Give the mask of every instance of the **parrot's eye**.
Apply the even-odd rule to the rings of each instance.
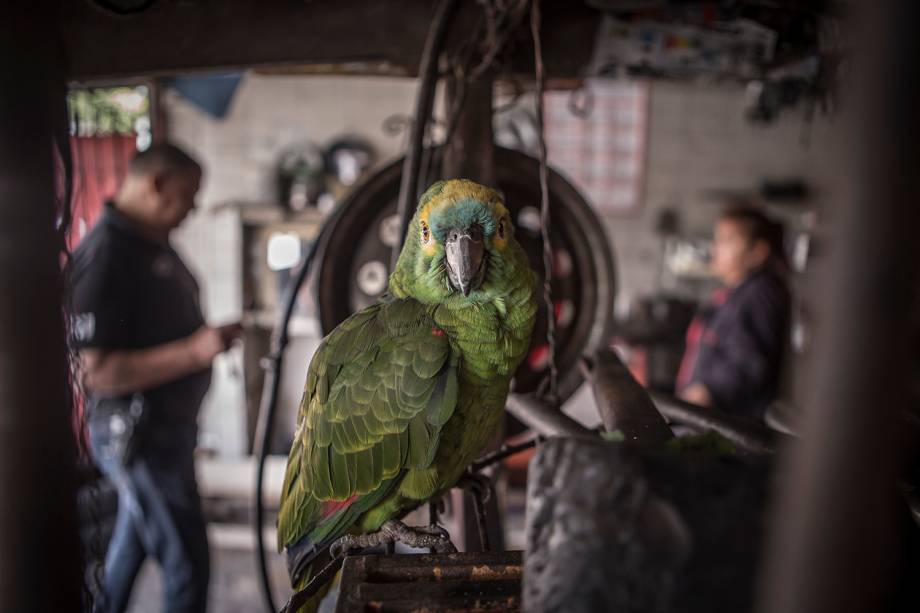
[[[424,244],[430,243],[431,235],[430,229],[426,222],[422,221],[421,224],[421,237]]]
[[[503,219],[499,221],[497,228],[497,234],[500,239],[504,239],[505,237],[505,223],[504,219]]]

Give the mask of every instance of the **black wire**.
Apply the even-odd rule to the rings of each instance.
[[[283,362],[284,351],[289,342],[289,323],[295,309],[299,290],[309,275],[316,252],[331,228],[340,215],[343,208],[339,207],[327,219],[309,248],[295,278],[290,282],[284,302],[284,311],[273,335],[270,355],[263,360],[265,379],[263,383],[263,399],[258,420],[254,453],[258,457],[255,486],[253,528],[255,532],[256,556],[259,569],[264,602],[268,610],[274,613],[277,609],[274,603],[267,561],[264,549],[264,503],[263,496],[265,467],[273,429],[281,378],[280,374]]]
[[[476,461],[471,465],[470,470],[473,473],[477,473],[481,470],[512,456],[534,447],[541,442],[542,438],[538,436],[523,443],[512,445],[504,445],[498,450]]]
[[[543,245],[543,258],[544,272],[543,297],[547,314],[547,326],[546,335],[549,354],[549,383],[546,397],[554,405],[558,405],[558,369],[556,361],[555,311],[552,296],[553,251],[550,236],[550,209],[548,181],[547,151],[545,137],[544,93],[545,89],[545,69],[542,56],[541,23],[541,0],[533,0],[531,8],[531,31],[533,40],[536,88],[536,113],[539,154],[539,174],[541,193],[541,234]]]
[[[499,54],[507,50],[510,39],[518,30],[526,13],[527,4],[531,0],[519,0],[516,4],[499,9],[487,3],[484,8],[487,24],[487,42],[484,54],[478,65],[470,71],[470,80],[475,80],[491,69]]]
[[[414,120],[411,125],[411,137],[402,172],[397,207],[397,213],[400,219],[400,240],[394,246],[391,259],[391,269],[394,268],[407,234],[417,195],[417,187],[426,131],[433,105],[438,73],[438,59],[446,37],[451,17],[458,4],[458,0],[442,0],[438,5],[428,33],[419,66],[420,85],[416,101]]]
[[[474,492],[471,495],[474,507],[477,529],[480,545],[481,552],[487,552],[491,550],[491,545],[488,530],[486,523],[486,512],[484,494]]]

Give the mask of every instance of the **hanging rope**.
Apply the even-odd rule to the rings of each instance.
[[[69,279],[72,254],[69,242],[75,204],[77,185],[83,186],[85,169],[81,160],[75,158],[76,152],[71,139],[77,136],[78,116],[65,86],[55,95],[56,113],[54,144],[58,166],[60,186],[56,230],[62,261],[62,296],[65,334],[67,339],[67,366],[69,406],[73,412],[74,433],[80,462],[85,465],[90,463],[86,407],[82,406],[82,413],[78,413],[81,399],[85,398],[79,364],[79,352],[71,341],[72,286]],[[101,495],[101,479],[96,479],[83,484],[85,506],[91,531],[85,542],[81,542],[84,570],[83,579],[84,610],[102,609],[106,607],[103,576],[106,544],[104,540]],[[81,498],[78,490],[78,505]]]
[[[541,193],[541,234],[543,246],[543,258],[544,272],[543,297],[547,314],[547,328],[546,335],[548,348],[549,384],[545,396],[553,405],[558,404],[558,369],[556,363],[555,312],[552,295],[553,252],[549,234],[550,220],[547,155],[544,131],[544,108],[545,70],[542,57],[540,0],[534,0],[532,4],[530,25],[533,40],[536,89],[536,117],[538,137],[539,176]]]

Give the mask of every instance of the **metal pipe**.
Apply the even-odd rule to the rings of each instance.
[[[66,89],[62,59],[56,56],[56,30],[48,27],[57,11],[57,2],[43,1],[5,6],[0,28],[0,246],[0,474],[0,611],[81,611],[82,581],[76,511],[76,455],[68,381],[59,248],[61,244],[56,234],[56,198],[52,143],[56,135],[52,127],[65,119],[58,116]]]
[[[441,0],[437,7],[426,39],[419,66],[419,90],[417,95],[414,119],[410,127],[410,144],[405,158],[397,203],[397,212],[401,225],[400,239],[393,249],[391,257],[391,270],[395,268],[401,249],[404,243],[418,194],[416,192],[426,129],[432,109],[438,78],[438,62],[446,37],[453,13],[458,4],[458,0]]]
[[[471,473],[475,473],[494,464],[502,461],[507,458],[520,453],[526,450],[534,448],[542,438],[536,436],[523,443],[514,445],[504,445],[498,450],[489,454],[473,463],[470,468]]]
[[[912,0],[883,0],[852,5],[852,25],[861,29],[853,42],[855,64],[848,77],[847,114],[834,124],[850,128],[835,148],[848,157],[832,176],[838,178],[844,190],[835,190],[830,282],[824,293],[823,318],[815,356],[817,369],[802,429],[802,443],[790,451],[781,473],[789,476],[777,487],[756,611],[763,613],[840,613],[891,610],[895,604],[901,549],[909,539],[904,531],[909,523],[896,486],[905,438],[898,414],[910,401],[911,364],[916,364],[916,292],[920,259],[918,185],[920,106],[920,41],[915,32],[920,6]]]
[[[673,433],[656,407],[648,393],[635,379],[613,350],[603,349],[595,353],[591,360],[583,360],[580,365],[584,377],[591,384],[598,410],[605,428],[608,432],[619,431],[623,433],[627,441],[645,445],[653,445],[665,442],[673,437]]]
[[[442,177],[446,179],[451,178],[467,178],[489,186],[496,187],[495,153],[492,115],[493,117],[493,76],[491,71],[485,71],[480,77],[467,83],[464,77],[454,77],[447,81],[446,105],[453,110],[448,138],[445,142],[442,166]]]
[[[515,394],[509,394],[506,404],[506,410],[527,426],[544,437],[556,437],[560,436],[597,438],[598,434],[594,431],[587,428],[561,411],[544,402],[533,397]]]
[[[687,402],[669,395],[656,392],[650,392],[651,397],[660,413],[668,420],[702,431],[713,431],[726,438],[743,451],[758,454],[771,454],[792,438],[750,420]]]

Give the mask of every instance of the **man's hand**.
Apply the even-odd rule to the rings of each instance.
[[[228,324],[217,328],[220,333],[224,343],[225,350],[229,350],[235,341],[239,340],[242,336],[243,332],[243,328],[241,324],[237,322],[237,323]]]
[[[187,337],[143,350],[119,350],[85,349],[80,351],[82,366],[82,381],[87,390],[102,395],[117,395],[144,391],[208,368],[216,356],[226,350],[243,332],[239,323],[220,327],[203,326]]]
[[[697,383],[693,383],[681,392],[679,395],[681,399],[694,404],[705,407],[711,407],[713,403],[711,395],[708,389],[703,384]]]
[[[202,326],[188,338],[189,350],[193,354],[196,363],[202,368],[208,367],[217,355],[229,349],[233,342],[242,336],[242,327],[239,323],[216,327]]]

